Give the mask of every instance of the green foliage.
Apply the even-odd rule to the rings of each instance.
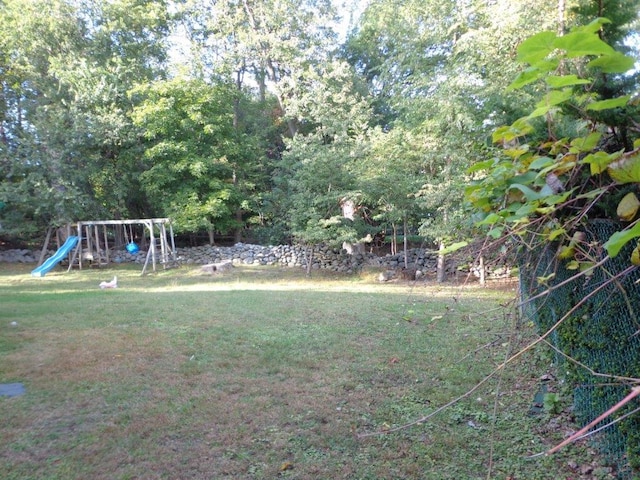
[[[546,413],[553,415],[556,415],[560,413],[562,409],[562,405],[561,398],[558,394],[554,393],[545,393],[543,399],[543,407]]]
[[[233,166],[243,154],[233,123],[233,98],[236,94],[232,88],[221,86],[211,86],[201,81],[176,79],[168,82],[160,82],[133,90],[131,95],[140,99],[132,114],[133,121],[141,129],[147,141],[144,158],[147,165],[140,181],[150,200],[161,214],[175,219],[177,231],[193,231],[215,229],[226,231],[234,220],[233,212],[239,200],[237,191],[233,182],[234,170]]]
[[[513,56],[512,45],[519,43],[532,25],[546,26],[558,4],[550,1],[440,2],[378,0],[369,4],[358,27],[348,39],[343,54],[368,83],[377,121],[385,134],[374,140],[375,162],[387,170],[388,182],[383,177],[378,183],[391,185],[390,193],[380,198],[382,206],[376,215],[385,221],[397,221],[405,212],[411,230],[418,230],[432,240],[459,241],[471,232],[468,217],[462,208],[464,187],[469,182],[464,170],[487,154],[486,137],[497,122],[510,121],[526,107],[527,95],[504,92],[505,78],[512,78],[515,66],[506,59]],[[392,195],[394,200],[386,205]]]
[[[640,345],[637,335],[637,299],[634,295],[640,272],[635,270],[611,280],[627,269],[631,245],[627,245],[619,256],[609,259],[586,278],[570,281],[576,274],[565,261],[557,258],[557,245],[551,244],[521,255],[522,267],[521,288],[529,299],[524,305],[528,317],[535,322],[540,332],[550,332],[548,339],[555,349],[556,365],[568,389],[573,390],[574,410],[579,423],[586,424],[622,399],[628,392],[628,382],[613,378],[604,379],[601,375],[621,376],[627,378],[640,378],[640,362],[636,354]],[[600,450],[625,472],[629,466],[636,468],[638,461],[638,438],[635,432],[638,416],[631,416],[594,437]],[[591,222],[586,232],[585,244],[599,245],[616,230],[616,222],[602,220]],[[635,404],[609,418],[608,423],[635,408]],[[619,478],[636,478],[626,476],[621,473]]]
[[[300,131],[286,143],[287,148],[280,163],[277,181],[282,185],[282,202],[286,207],[289,227],[296,239],[308,243],[325,243],[339,246],[343,241],[356,242],[366,235],[364,222],[342,218],[342,203],[349,201],[358,209],[363,206],[364,194],[363,178],[358,174],[369,148],[369,132],[370,110],[366,99],[361,94],[356,80],[349,66],[343,62],[335,61],[320,70],[310,68],[301,79],[298,93],[287,105],[287,111],[301,126]]]
[[[624,151],[624,145],[617,145],[609,127],[590,116],[601,112],[614,110],[630,114],[637,113],[637,108],[629,103],[630,95],[618,95],[613,98],[602,99],[581,87],[605,73],[623,74],[634,62],[615,51],[598,37],[601,27],[609,23],[608,19],[598,19],[586,26],[575,28],[565,36],[546,31],[533,36],[518,47],[518,60],[529,64],[526,70],[510,85],[509,89],[519,89],[534,82],[544,81],[543,97],[531,113],[509,125],[495,130],[492,140],[503,147],[494,159],[477,165],[468,171],[476,177],[480,171],[487,173],[482,179],[474,181],[466,190],[466,198],[484,217],[480,224],[489,226],[491,236],[514,235],[524,238],[533,229],[538,236],[538,243],[555,240],[566,232],[577,229],[581,220],[596,217],[615,218],[616,205],[610,203],[616,192],[625,189],[622,184],[640,180],[633,172],[637,151]],[[633,229],[611,237],[605,246],[613,257],[626,242],[636,237]],[[575,113],[585,120],[573,136],[563,137],[558,134]],[[540,130],[537,121],[541,117],[546,120],[547,138],[535,138]],[[592,76],[584,76],[584,72],[590,72]]]
[[[540,98],[528,115],[494,131],[495,156],[468,171],[475,181],[467,188],[466,197],[478,212],[479,224],[495,239],[513,238],[522,249],[522,289],[532,302],[530,315],[558,350],[576,363],[558,359],[561,370],[575,389],[576,413],[580,421],[594,418],[620,399],[621,388],[602,386],[602,380],[592,372],[638,379],[640,372],[632,352],[637,352],[635,303],[627,297],[637,279],[637,271],[626,267],[640,259],[631,242],[640,235],[637,228],[637,199],[633,193],[640,178],[637,171],[637,132],[624,123],[640,113],[632,100],[633,89],[619,88],[634,62],[603,41],[602,30],[611,21],[600,17],[587,25],[576,27],[564,36],[550,31],[534,35],[518,47],[518,59],[528,65],[509,87],[513,91],[534,88]],[[633,437],[619,440],[629,455],[638,448]]]
[[[47,225],[57,225],[82,218],[120,217],[143,210],[146,205],[136,180],[139,175],[137,135],[127,115],[131,105],[125,93],[137,82],[144,83],[159,72],[166,51],[162,41],[167,32],[166,3],[140,0],[84,3],[55,0],[46,2],[7,1],[0,6],[0,50],[12,55],[0,55],[0,79],[4,93],[1,101],[3,162],[0,171],[0,193],[10,206],[2,214],[4,233],[23,235],[25,231],[44,230]]]

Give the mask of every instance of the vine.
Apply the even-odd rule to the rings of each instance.
[[[512,90],[536,87],[542,92],[541,98],[528,115],[493,131],[493,142],[502,147],[497,156],[476,164],[469,169],[469,174],[476,177],[466,190],[466,199],[481,218],[477,225],[489,227],[488,234],[495,239],[513,236],[536,245],[558,242],[563,243],[557,254],[573,270],[588,268],[590,260],[579,254],[579,246],[586,247],[580,227],[587,219],[608,218],[621,222],[621,227],[603,245],[610,257],[615,257],[625,245],[640,236],[640,222],[636,220],[640,204],[635,192],[640,176],[640,141],[636,139],[627,151],[615,128],[602,120],[615,115],[629,115],[637,112],[638,99],[626,94],[604,99],[598,97],[593,87],[603,76],[622,75],[634,67],[634,60],[613,49],[598,36],[600,29],[608,20],[600,17],[589,25],[578,27],[562,37],[552,32],[542,32],[527,39],[518,47],[518,60],[528,65],[508,88]],[[636,265],[640,264],[640,249],[635,249],[629,261]],[[573,130],[575,135],[562,135],[568,130]],[[639,134],[636,123],[634,134]]]
[[[496,240],[511,239],[529,254],[522,284],[529,287],[530,301],[544,295],[549,301],[536,311],[544,342],[551,332],[557,332],[559,351],[576,367],[568,369],[576,386],[589,384],[585,371],[618,378],[621,385],[632,388],[630,393],[566,441],[545,453],[550,454],[579,437],[607,417],[630,407],[640,392],[640,363],[628,358],[625,365],[615,363],[613,357],[631,352],[640,328],[633,302],[629,297],[640,262],[640,202],[637,193],[640,178],[640,124],[637,120],[640,98],[622,90],[603,99],[597,92],[597,86],[608,80],[627,78],[635,60],[615,50],[601,39],[600,30],[610,20],[599,18],[588,25],[575,28],[565,36],[546,31],[532,36],[518,47],[518,60],[527,66],[510,86],[510,90],[537,89],[540,99],[528,115],[494,131],[493,140],[497,147],[495,157],[474,165],[468,172],[474,179],[466,191],[466,198],[478,217],[477,225],[486,228],[490,237]],[[626,432],[626,459],[631,468],[640,468],[640,440],[633,434],[638,424],[638,418],[626,418],[619,429]],[[593,351],[608,352],[589,366],[583,357]],[[571,287],[558,289],[582,276],[585,286],[571,283]],[[623,327],[615,323],[622,315],[630,319]],[[609,388],[592,382],[597,389]],[[629,325],[637,331],[629,333]]]

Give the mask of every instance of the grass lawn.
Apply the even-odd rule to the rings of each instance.
[[[550,414],[528,414],[546,364],[542,354],[528,354],[468,397],[422,424],[393,433],[362,437],[416,420],[470,389],[501,362],[528,342],[528,325],[514,333],[512,307],[504,306],[516,295],[512,287],[493,290],[472,286],[440,286],[417,283],[377,284],[374,274],[348,277],[315,273],[309,280],[300,270],[241,266],[221,276],[203,276],[186,267],[141,277],[139,268],[128,266],[110,270],[54,271],[43,278],[31,278],[30,267],[0,264],[0,383],[24,383],[26,395],[0,398],[0,478],[6,479],[452,479],[578,479],[575,470],[588,453],[585,445],[571,446],[552,457],[526,458],[559,442],[567,432]],[[116,274],[120,288],[102,291],[96,286]]]

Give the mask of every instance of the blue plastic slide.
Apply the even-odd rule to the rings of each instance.
[[[43,277],[63,259],[75,247],[78,242],[78,236],[70,236],[62,246],[58,249],[54,255],[49,258],[41,265],[32,271],[31,275],[35,277]]]

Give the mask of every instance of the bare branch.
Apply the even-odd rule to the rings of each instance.
[[[584,427],[556,446],[546,452],[546,455],[551,455],[559,450],[563,447],[575,441],[580,438],[594,426],[614,413],[632,400],[640,394],[640,387],[633,387],[631,392],[624,398]]]

